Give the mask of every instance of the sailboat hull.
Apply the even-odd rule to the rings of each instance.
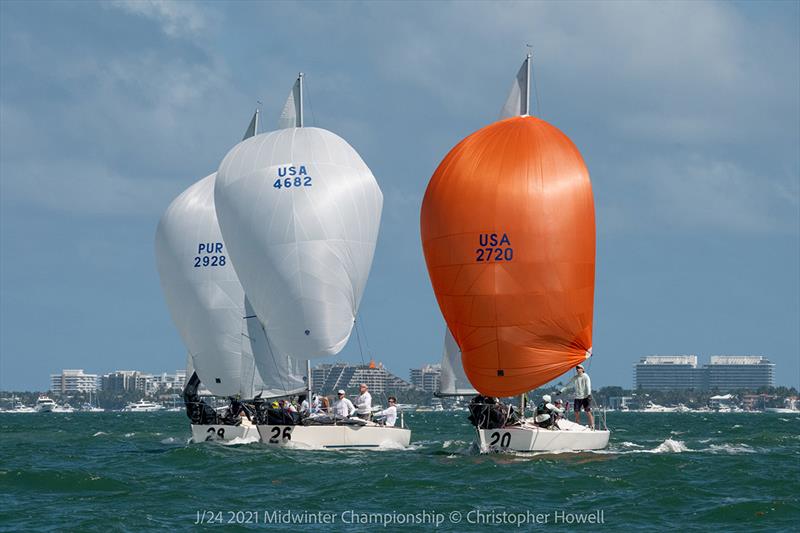
[[[410,444],[410,429],[372,425],[335,425],[301,426],[257,425],[263,443],[276,446],[286,446],[299,448],[322,449],[356,449],[405,448]]]
[[[593,430],[571,422],[562,420],[558,423],[565,429],[552,430],[538,427],[529,422],[519,426],[496,429],[477,429],[477,442],[482,452],[497,451],[577,451],[603,449],[608,445],[610,434],[609,430]]]
[[[243,443],[254,442],[258,442],[260,439],[258,431],[255,425],[244,422],[238,426],[220,424],[214,425],[191,425],[192,437],[192,442],[196,443],[207,442],[229,442],[234,441]]]

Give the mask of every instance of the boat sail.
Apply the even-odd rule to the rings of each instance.
[[[245,335],[244,292],[229,259],[216,219],[213,201],[214,173],[189,187],[170,204],[159,224],[156,235],[156,254],[162,287],[170,312],[185,345],[190,353],[195,372],[208,390],[215,396],[239,396],[252,399],[263,387],[263,383],[256,370],[250,343]]]
[[[448,153],[432,176],[424,197],[421,212],[421,234],[425,258],[436,298],[450,331],[462,352],[462,364],[469,381],[483,396],[506,397],[522,394],[548,382],[573,368],[591,355],[595,259],[594,205],[589,175],[579,151],[566,135],[550,124],[530,114],[530,53],[517,75],[499,120],[466,137]],[[582,439],[578,444],[561,439],[560,445],[585,449],[607,443],[608,432],[586,432],[605,436],[598,439]],[[505,447],[527,450],[539,428],[530,428],[525,436],[502,442]],[[570,432],[550,432],[578,434],[576,427]]]
[[[461,360],[461,353],[459,348],[449,329],[446,329],[444,343],[443,355],[441,365],[440,385],[437,396],[474,396],[478,393],[470,384],[464,372]]]
[[[220,164],[215,187],[216,208],[221,230],[234,266],[271,348],[292,357],[310,359],[338,354],[350,337],[372,263],[379,229],[383,200],[382,193],[372,173],[356,151],[342,138],[325,129],[303,126],[303,76],[301,72],[291,90],[279,122],[280,129],[247,139],[232,148]],[[263,442],[282,445],[290,437],[292,442],[327,447],[380,445],[378,438],[408,442],[408,430],[376,427],[358,429],[359,439],[345,426],[260,426]],[[277,440],[269,436],[276,427],[281,438]],[[376,436],[366,443],[362,438],[372,434]]]
[[[156,255],[162,287],[170,312],[188,352],[186,400],[191,403],[201,403],[197,396],[201,382],[210,393],[216,396],[248,399],[283,396],[305,390],[305,382],[297,370],[305,363],[269,349],[264,334],[248,305],[246,296],[231,263],[218,224],[213,195],[216,172],[193,184],[172,202],[161,219],[156,234]],[[206,430],[213,429],[214,440],[223,435],[229,440],[238,437],[247,438],[248,427],[239,426],[218,432],[218,420],[213,410],[209,410],[211,420],[192,424],[193,440],[207,440]],[[256,110],[245,135],[246,139],[257,133],[259,114]],[[187,406],[187,415],[206,408],[203,404],[193,411]],[[257,436],[255,425],[249,431]]]

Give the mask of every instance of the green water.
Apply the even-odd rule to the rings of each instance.
[[[408,414],[405,421],[412,429],[412,447],[404,451],[311,451],[268,448],[262,445],[189,444],[188,420],[180,413],[0,414],[0,531],[120,531],[217,529],[221,530],[354,531],[490,530],[613,531],[681,529],[685,531],[793,531],[800,518],[800,416],[780,414],[610,413],[611,441],[608,450],[590,453],[477,455],[471,447],[473,433],[462,412]],[[274,523],[291,519],[329,521],[302,525]],[[579,519],[602,520],[603,524],[576,525]]]

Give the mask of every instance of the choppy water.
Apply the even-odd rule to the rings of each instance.
[[[473,435],[463,413],[422,413],[405,416],[413,431],[411,449],[375,451],[317,451],[273,449],[255,443],[229,446],[211,443],[189,444],[188,421],[182,413],[77,413],[73,414],[0,414],[0,530],[89,531],[117,531],[217,529],[262,529],[294,531],[416,531],[437,528],[444,531],[540,529],[569,532],[578,526],[569,520],[603,520],[603,524],[585,525],[586,530],[620,531],[681,529],[691,531],[790,531],[800,522],[800,416],[779,414],[609,413],[610,448],[597,452],[526,455],[476,455],[470,447]],[[296,526],[285,521],[305,519],[329,522]],[[215,523],[196,526],[199,517]],[[231,522],[252,522],[232,527]]]

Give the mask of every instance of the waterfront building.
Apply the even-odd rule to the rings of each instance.
[[[85,374],[83,369],[63,369],[60,374],[51,374],[50,387],[51,392],[55,395],[66,395],[76,393],[95,393],[101,387],[102,383],[101,378],[95,374]]]
[[[703,366],[707,374],[708,389],[715,390],[757,389],[763,387],[774,387],[774,369],[775,365],[763,356],[742,356],[718,355],[710,357],[710,364]]]
[[[774,365],[764,356],[741,356],[723,355],[711,356],[709,364],[698,367],[697,355],[674,355],[670,356],[645,356],[635,365],[634,380],[636,389],[657,390],[678,390],[682,389],[713,390],[722,392],[746,389],[752,390],[764,387],[774,387]]]
[[[353,393],[358,390],[358,384],[366,383],[372,395],[390,394],[413,389],[412,385],[386,370],[381,364],[376,365],[372,360],[369,365],[353,365],[344,363],[322,364],[312,369],[312,389],[322,394],[331,394],[340,389]]]
[[[660,356],[656,355],[643,357],[635,366],[635,388],[640,389],[653,390],[704,389],[703,372],[698,369],[696,355],[680,355]]]
[[[410,369],[411,383],[416,387],[426,392],[433,393],[438,392],[441,378],[441,364],[435,364],[433,365],[426,365],[417,369]]]

